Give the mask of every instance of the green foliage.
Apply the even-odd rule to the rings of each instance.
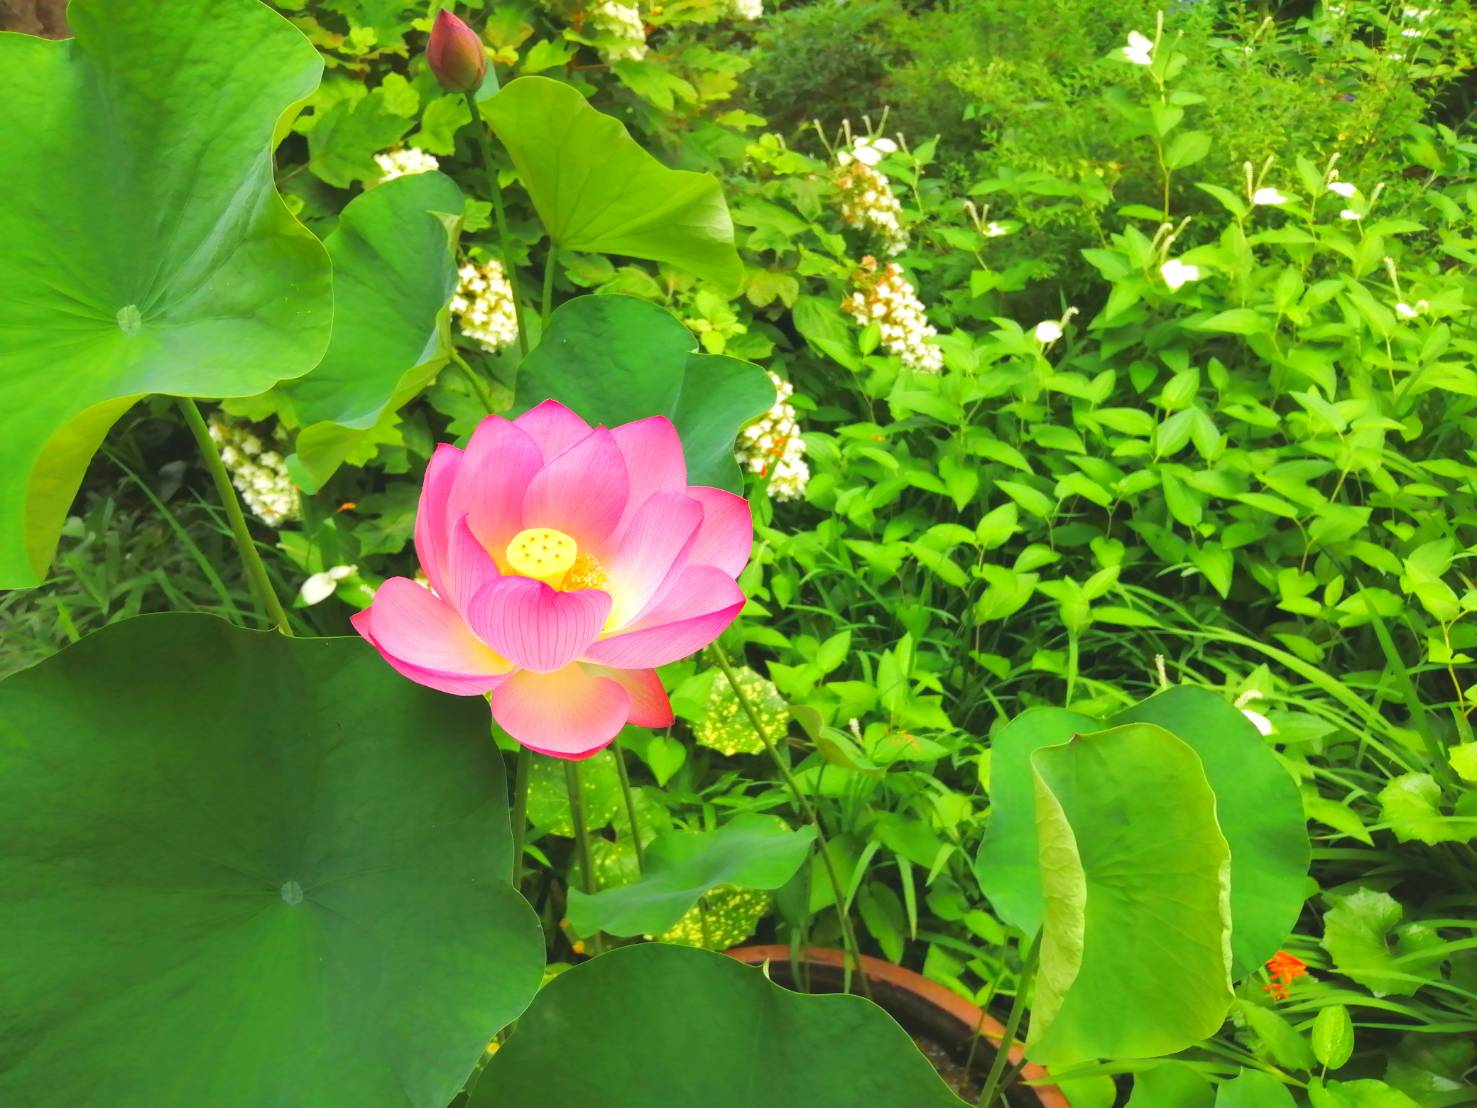
[[[445,364],[451,352],[447,304],[456,286],[454,225],[463,208],[462,194],[445,176],[429,172],[400,178],[363,193],[345,208],[325,244],[333,261],[335,324],[328,351],[311,374],[282,388],[288,413],[301,428],[296,439],[295,472],[303,489],[314,493],[368,434],[425,386]]]
[[[569,895],[569,921],[576,934],[589,935],[602,931],[619,936],[660,935],[676,925],[707,892],[724,885],[753,890],[774,890],[787,883],[805,859],[815,835],[810,827],[792,830],[775,817],[744,814],[711,831],[670,831],[654,840],[647,850],[640,880],[592,896],[573,889]]]
[[[591,108],[571,85],[537,76],[518,79],[486,102],[483,111],[507,151],[553,244],[561,250],[613,253],[669,263],[726,289],[737,284],[740,267],[733,245],[732,224],[717,180],[707,175],[668,169],[641,148],[616,120]]]
[[[613,425],[654,415],[669,417],[683,439],[690,483],[732,487],[737,483],[731,445],[739,427],[764,411],[773,400],[773,388],[758,368],[733,358],[694,353],[692,337],[669,313],[630,297],[580,297],[557,309],[542,340],[520,366],[516,408],[523,411],[548,398],[559,400],[593,423]]]
[[[544,958],[534,916],[505,879],[511,860],[501,760],[476,738],[487,727],[482,709],[404,683],[353,640],[299,640],[236,629],[210,616],[175,614],[125,621],[6,681],[0,691],[1,795],[14,839],[0,867],[7,889],[0,930],[12,961],[0,990],[6,1023],[0,1093],[7,1102],[94,1101],[101,1086],[109,1101],[164,1104],[395,1103],[443,1105],[456,1093],[495,1030],[517,1016],[537,988]]]
[[[834,1097],[837,1088],[868,1103],[944,1108],[964,1103],[950,1093],[905,1034],[880,1011],[857,997],[800,997],[769,982],[761,972],[714,953],[655,944],[621,949],[565,972],[544,989],[486,1069],[468,1107],[549,1100],[574,1105],[706,1104],[718,1108],[747,1108],[760,1100],[777,1108],[806,1108]]]
[[[290,215],[273,189],[265,156],[277,117],[314,87],[322,65],[305,41],[255,0],[223,0],[204,18],[175,6],[136,2],[102,4],[80,0],[68,12],[76,38],[64,44],[11,33],[0,35],[0,66],[8,75],[4,126],[0,128],[0,157],[10,169],[0,235],[7,244],[0,265],[0,329],[8,335],[0,387],[0,587],[31,586],[42,580],[84,470],[112,423],[143,395],[246,396],[311,369],[328,340],[330,298],[324,249]],[[214,74],[232,68],[238,78],[223,88]]]
[[[1244,716],[1220,698],[1202,689],[1178,687],[1163,691],[1109,719],[1109,724],[1153,723],[1188,744],[1197,754],[1214,795],[1214,818],[1230,846],[1229,892],[1232,921],[1233,970],[1239,979],[1255,971],[1279,948],[1294,924],[1305,896],[1304,878],[1310,853],[1297,787]],[[1024,714],[997,733],[993,741],[989,788],[994,804],[975,868],[979,882],[1002,918],[1030,934],[1041,926],[1048,899],[1043,893],[1041,814],[1034,808],[1032,767],[1036,752],[1102,726],[1084,715],[1040,707]]]
[[[262,171],[240,195],[306,257],[317,250],[266,189],[263,153],[274,120],[276,182],[291,211],[331,248],[343,291],[330,359],[305,378],[327,331],[310,309],[327,276],[268,282],[294,314],[271,351],[229,336],[211,354],[248,363],[251,396],[229,403],[268,443],[295,431],[302,524],[254,528],[284,598],[313,573],[351,567],[332,597],[291,610],[299,630],[339,631],[381,578],[415,571],[410,541],[421,471],[436,443],[464,438],[490,410],[521,410],[553,393],[597,420],[671,414],[687,433],[693,480],[745,488],[758,524],[745,618],[724,639],[778,753],[825,821],[840,894],[815,853],[774,893],[717,885],[664,934],[698,946],[761,940],[839,946],[844,912],[868,951],[908,965],[975,1002],[1000,1009],[1021,986],[1030,934],[1042,916],[1031,754],[1110,721],[1159,723],[1196,751],[1228,846],[1236,1001],[1228,1021],[1162,1019],[1178,988],[1165,947],[1124,949],[1113,973],[1143,970],[1163,995],[1113,986],[1114,1035],[1165,1031],[1154,1050],[1210,1035],[1161,1065],[1111,1058],[1070,1072],[1072,1097],[1133,1072],[1133,1104],[1307,1101],[1316,1106],[1461,1102],[1470,1095],[1477,964],[1472,947],[1473,633],[1473,248],[1477,187],[1466,101],[1474,23],[1469,4],[1260,6],[1201,2],[1158,8],[1136,1],[789,4],[759,21],[715,0],[638,9],[641,27],[613,25],[595,6],[461,5],[504,83],[479,93],[510,229],[502,243],[470,111],[425,70],[426,6],[399,0],[286,0],[276,5],[316,46],[328,78],[283,83],[247,38],[195,48],[260,76],[249,113],[235,84],[173,103],[198,67],[137,66],[138,86],[162,97],[125,148],[165,152],[167,202],[91,188],[88,209],[39,224],[12,204],[27,269],[64,289],[136,239],[168,248],[207,194],[173,159],[215,108],[260,132],[240,167]],[[215,514],[181,493],[207,490],[159,399],[109,443],[137,477],[97,466],[65,530],[57,572],[46,590],[0,599],[8,670],[115,618],[166,606],[258,621]],[[608,752],[583,766],[598,899],[643,896],[636,846],[765,813],[798,829],[777,771],[718,672],[692,660],[662,671],[679,722],[664,732],[624,731],[632,792]],[[534,760],[525,885],[557,959],[591,952],[565,917],[581,875],[561,769]],[[703,995],[702,1018],[673,1014],[677,1048],[612,1015],[592,1038],[614,1059],[706,1056],[721,983],[683,968],[642,1012]],[[105,131],[65,119],[25,177],[27,205],[81,179],[121,181]],[[449,225],[459,220],[458,265],[513,264],[534,353],[521,367],[502,293],[447,298]],[[55,349],[27,342],[9,351],[12,423],[31,418]],[[504,1055],[527,1082],[546,1079],[524,1023],[476,1086],[489,1099]],[[82,2],[77,46],[0,40],[0,46],[87,66],[92,8]],[[428,166],[401,145],[434,155],[466,203],[438,176],[379,184],[388,164]],[[620,949],[553,982],[550,1012],[614,959],[647,957]],[[775,400],[754,361],[795,389],[732,453],[733,432]],[[306,430],[283,398],[321,390],[332,402]],[[17,68],[10,148],[34,138]],[[844,184],[860,137],[882,178]],[[777,479],[778,458],[801,441],[809,478]],[[1191,722],[1136,714],[1198,696]],[[1150,37],[1149,65],[1124,53],[1131,30]],[[1110,802],[1087,781],[1079,808]],[[1288,978],[1257,968],[1277,949]],[[70,487],[44,497],[60,521]]]
[[[1217,824],[1215,797],[1194,749],[1157,725],[1138,723],[1076,736],[1063,745],[1043,747],[1032,754],[1044,905],[1040,961],[1027,1053],[1045,1064],[1063,1067],[1095,1058],[1157,1056],[1180,1050],[1216,1031],[1230,1006],[1230,849]],[[1145,950],[1162,952],[1146,960]]]

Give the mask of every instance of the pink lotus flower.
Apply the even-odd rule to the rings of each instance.
[[[492,715],[511,736],[533,750],[563,758],[587,758],[608,744],[624,724],[667,727],[674,717],[655,667],[681,659],[713,642],[745,604],[735,579],[747,561],[753,539],[749,503],[727,491],[688,485],[681,443],[671,423],[661,416],[594,430],[570,410],[551,399],[512,421],[493,414],[479,425],[465,450],[439,445],[427,469],[415,525],[415,547],[430,589],[405,578],[388,579],[353,625],[404,677],[458,696],[492,694]]]

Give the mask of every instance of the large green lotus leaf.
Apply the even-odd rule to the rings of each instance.
[[[682,437],[690,484],[739,489],[740,477],[733,451],[738,429],[767,411],[776,397],[771,381],[758,367],[734,358],[694,353],[695,338],[671,313],[656,305],[630,296],[582,296],[563,303],[553,314],[540,344],[520,363],[514,409],[521,413],[551,396],[593,423],[613,425],[656,415],[669,416]]]
[[[480,1058],[491,1035],[518,1015],[537,989],[544,961],[538,921],[510,885],[511,841],[501,765],[481,704],[435,694],[397,677],[362,641],[294,638],[237,629],[204,615],[163,615],[117,623],[0,685],[0,802],[8,845],[0,857],[0,939],[7,969],[0,976],[0,1103],[17,1105],[280,1106],[445,1106]]]
[[[278,116],[315,89],[322,61],[299,31],[256,0],[74,0],[68,12],[75,39],[54,41],[0,32],[0,158],[5,184],[0,226],[0,587],[34,586],[46,572],[62,522],[88,461],[113,422],[137,399],[150,393],[227,398],[257,394],[316,365],[328,339],[331,320],[330,268],[322,245],[292,217],[273,187],[270,145]]]
[[[988,793],[991,803],[988,822],[975,863],[976,878],[999,918],[1032,936],[1040,929],[1045,912],[1038,852],[1031,756],[1036,749],[1066,742],[1073,734],[1098,730],[1101,724],[1084,714],[1046,706],[1025,711],[1002,728],[991,739]]]
[[[805,996],[772,984],[761,971],[714,952],[660,944],[640,944],[621,948],[573,968],[548,984],[484,1071],[467,1108],[533,1108],[547,1104],[569,1108],[650,1108],[661,1105],[713,1108],[814,1108],[837,1104],[945,1108],[962,1106],[900,1027],[873,1003],[854,996]]]
[[[778,817],[747,813],[712,831],[671,831],[659,837],[646,850],[644,873],[637,882],[591,895],[570,890],[567,915],[576,934],[589,935],[599,931],[618,936],[659,935],[671,928],[710,890],[720,886],[765,890],[779,889],[793,876],[808,855],[814,836],[813,828],[791,829]]]
[[[1180,685],[1166,690],[1115,716],[1111,723],[1143,722],[1162,726],[1197,751],[1215,794],[1217,819],[1231,848],[1231,888],[1233,973],[1240,979],[1252,973],[1279,949],[1297,921],[1303,903],[1311,850],[1299,788],[1257,730],[1239,710],[1211,690]]]
[[[1278,949],[1296,920],[1302,904],[1310,847],[1298,788],[1257,731],[1241,713],[1213,691],[1181,685],[1158,694],[1111,719],[1110,724],[1145,722],[1162,726],[1195,749],[1216,795],[1217,817],[1232,852],[1233,971],[1238,978],[1251,974]],[[1043,903],[1036,866],[1036,834],[1029,757],[1036,748],[1063,742],[1076,732],[1100,729],[1103,724],[1061,709],[1033,709],[1021,715],[993,738],[990,783],[991,815],[976,863],[977,879],[1003,919],[1030,934],[1041,926]]]
[[[448,177],[435,172],[403,176],[369,190],[347,205],[325,243],[333,262],[334,330],[322,362],[310,374],[281,387],[302,429],[297,436],[294,474],[306,492],[316,491],[386,415],[399,409],[431,381],[451,355],[448,303],[456,287],[455,230],[464,201],[460,190]]]
[[[1223,1023],[1233,998],[1230,980],[1229,846],[1216,823],[1216,800],[1195,750],[1166,730],[1150,724],[1131,724],[1075,737],[1062,745],[1037,749],[1032,755],[1040,858],[1046,904],[1028,1050],[1034,1061],[1061,1068],[1096,1058],[1150,1057],[1177,1052],[1214,1033]]]
[[[614,254],[668,263],[736,292],[743,273],[734,245],[733,227],[718,180],[709,174],[668,169],[633,140],[621,122],[594,109],[574,86],[541,76],[518,77],[482,104],[481,110],[504,145],[550,238],[562,249]]]

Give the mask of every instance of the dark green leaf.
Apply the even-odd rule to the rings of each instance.
[[[614,295],[578,297],[557,308],[540,343],[525,359],[518,370],[516,411],[522,412],[551,397],[573,409],[590,422],[609,426],[661,414],[672,420],[684,443],[689,483],[737,489],[740,477],[733,453],[736,434],[744,424],[766,412],[776,396],[766,373],[752,364],[728,357],[694,353],[695,339],[674,316],[661,307],[634,298]]]
[[[442,1106],[458,1091],[492,1034],[519,1014],[538,986],[545,957],[537,920],[508,882],[511,848],[501,757],[488,739],[484,705],[431,692],[402,679],[358,639],[299,639],[241,630],[203,615],[168,615],[119,622],[0,685],[0,799],[10,843],[0,860],[0,932],[8,967],[0,979],[0,1102],[11,1104]]]
[[[915,1108],[957,1108],[964,1103],[952,1094],[901,1028],[873,1004],[855,996],[803,996],[773,985],[760,971],[713,952],[656,944],[640,944],[615,950],[569,970],[546,986],[484,1071],[468,1108],[498,1108],[542,1104],[576,1108],[650,1108],[661,1105],[713,1108],[812,1108],[840,1103]]]

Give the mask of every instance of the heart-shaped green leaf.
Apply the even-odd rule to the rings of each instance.
[[[813,828],[791,829],[777,817],[747,813],[712,831],[671,831],[659,837],[647,848],[643,873],[639,881],[592,895],[570,890],[567,915],[576,934],[587,935],[600,931],[619,936],[660,935],[676,924],[708,891],[719,886],[764,890],[779,889],[793,876],[807,856],[814,837]]]
[[[708,174],[668,169],[633,140],[621,122],[592,108],[572,84],[530,75],[514,80],[480,106],[507,151],[551,240],[561,249],[614,254],[667,263],[736,292],[743,269],[734,247],[732,222],[717,179]]]
[[[1045,914],[1028,1047],[1030,1057],[1049,1066],[1063,1067],[1096,1058],[1149,1057],[1177,1052],[1214,1033],[1224,1021],[1233,998],[1230,980],[1229,848],[1216,822],[1215,798],[1195,750],[1164,729],[1150,724],[1132,724],[1074,737],[1066,744],[1038,749],[1032,755]]]
[[[523,360],[518,372],[515,410],[521,412],[552,396],[592,423],[612,425],[656,415],[670,417],[682,439],[690,484],[737,489],[741,482],[733,451],[737,430],[772,406],[776,393],[766,374],[753,364],[729,357],[694,353],[695,339],[670,312],[630,296],[580,296],[558,307],[539,345]]]
[[[457,285],[453,234],[464,202],[458,186],[439,172],[403,176],[362,193],[346,207],[325,243],[333,262],[334,330],[328,349],[316,370],[282,387],[301,430],[297,436],[294,475],[306,492],[316,491],[379,422],[391,416],[430,382],[452,354],[447,305]]]
[[[277,118],[316,87],[322,63],[303,35],[258,0],[74,0],[68,12],[75,39],[56,41],[0,32],[0,69],[5,81],[0,120],[0,165],[5,166],[5,201],[0,214],[0,587],[34,586],[46,572],[64,516],[88,461],[113,422],[139,397],[152,393],[212,397],[250,396],[312,368],[327,344],[332,315],[328,259],[320,243],[292,217],[273,188],[270,146]]]
[[[839,1103],[916,1108],[959,1108],[964,1103],[951,1093],[902,1029],[874,1004],[855,996],[804,996],[772,984],[761,971],[712,952],[658,943],[623,947],[571,969],[547,985],[479,1079],[468,1108],[490,1108],[542,1104],[576,1108],[650,1108],[654,1105],[701,1105],[706,1108],[808,1108]]]
[[[1193,747],[1216,794],[1217,819],[1232,851],[1233,972],[1239,979],[1252,973],[1279,948],[1295,922],[1303,902],[1310,850],[1299,790],[1263,738],[1241,712],[1210,690],[1181,685],[1160,693],[1109,720],[1110,724],[1141,722],[1157,724]],[[1003,919],[1031,934],[1041,926],[1043,906],[1036,866],[1034,809],[1028,760],[1035,748],[1064,742],[1075,732],[1096,730],[1103,726],[1087,717],[1057,709],[1031,709],[993,737],[990,784],[991,816],[976,864],[977,879]]]
[[[241,630],[202,615],[166,615],[117,623],[0,685],[0,800],[9,844],[0,859],[0,936],[8,969],[0,977],[0,1102],[10,1104],[417,1106],[445,1108],[495,1032],[517,1016],[537,989],[545,957],[537,920],[509,883],[511,843],[500,756],[488,738],[485,706],[427,691],[396,676],[358,639],[298,639]]]

